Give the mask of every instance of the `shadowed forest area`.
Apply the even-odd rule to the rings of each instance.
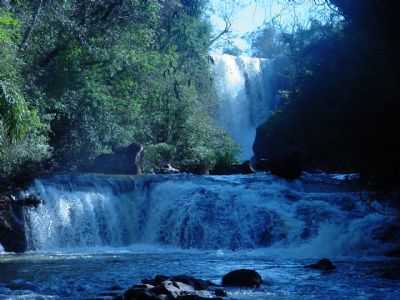
[[[400,141],[397,137],[400,110],[399,97],[399,28],[396,24],[397,1],[366,1],[333,0],[327,1],[332,7],[332,11],[337,17],[324,22],[314,20],[309,27],[298,28],[292,33],[283,33],[272,24],[268,25],[256,35],[253,44],[257,55],[276,59],[279,71],[276,86],[281,100],[280,105],[271,118],[259,129],[254,148],[256,157],[274,160],[285,160],[295,155],[305,169],[318,169],[330,171],[360,172],[364,183],[376,188],[386,188],[398,186],[400,176]]]

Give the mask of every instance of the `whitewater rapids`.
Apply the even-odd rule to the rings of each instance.
[[[131,176],[67,175],[36,180],[28,192],[38,194],[45,203],[38,208],[26,209],[26,230],[29,249],[36,251],[70,251],[78,249],[88,251],[103,247],[120,248],[146,244],[191,249],[261,250],[273,255],[305,258],[327,256],[331,257],[381,255],[391,244],[381,242],[383,233],[394,220],[389,211],[373,209],[360,199],[360,192],[342,179],[325,176],[306,176],[299,180],[290,183],[267,174],[259,174],[251,176],[192,176],[188,175],[135,177]]]

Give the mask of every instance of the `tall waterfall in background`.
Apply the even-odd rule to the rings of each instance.
[[[216,87],[219,98],[219,106],[217,120],[218,124],[229,133],[232,137],[241,147],[241,154],[239,158],[242,160],[247,160],[251,158],[253,153],[252,148],[256,133],[256,128],[267,119],[274,104],[274,94],[271,83],[272,77],[272,70],[270,61],[263,59],[241,56],[223,55],[213,55]]]

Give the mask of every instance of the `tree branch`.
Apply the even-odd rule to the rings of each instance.
[[[209,47],[222,37],[224,35],[230,32],[231,27],[232,25],[228,17],[225,17],[224,19],[225,23],[225,27],[223,31],[218,34],[213,38],[211,40],[209,44]]]
[[[44,0],[40,0],[36,10],[33,16],[33,18],[31,24],[27,29],[24,34],[24,36],[19,48],[20,51],[24,50],[31,36],[38,19],[39,15],[43,5]]]

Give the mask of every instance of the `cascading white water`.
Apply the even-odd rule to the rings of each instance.
[[[265,248],[272,253],[310,257],[326,255],[333,256],[382,252],[382,243],[378,240],[380,230],[391,221],[390,217],[371,211],[358,198],[358,194],[343,190],[337,185],[319,188],[319,183],[302,182],[288,183],[266,175],[226,177],[194,177],[185,175],[164,177],[111,177],[87,175],[74,176],[59,176],[49,179],[36,181],[30,192],[39,194],[45,203],[38,208],[26,210],[27,238],[31,249],[42,250],[64,250],[80,248],[89,249],[97,247],[118,247],[136,244],[160,244],[186,248],[209,249],[248,249]]]
[[[272,70],[270,62],[265,59],[241,56],[223,55],[213,55],[214,65],[214,70],[216,81],[216,87],[219,99],[219,106],[217,120],[218,124],[229,133],[241,148],[240,160],[247,160],[251,158],[253,153],[252,148],[256,133],[256,128],[267,119],[274,104],[274,94],[271,86]]]

